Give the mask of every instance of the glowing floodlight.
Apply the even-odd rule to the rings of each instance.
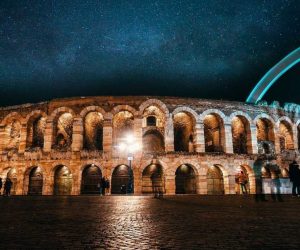
[[[263,97],[272,85],[286,72],[295,65],[300,62],[300,47],[293,51],[281,60],[264,75],[254,88],[248,97],[246,101],[246,102],[251,103],[256,103],[263,98]]]

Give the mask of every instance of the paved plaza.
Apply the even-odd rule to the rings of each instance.
[[[0,249],[7,249],[299,249],[300,243],[300,198],[293,198],[289,196],[282,196],[283,201],[273,201],[270,196],[266,202],[256,202],[253,196],[167,196],[162,199],[155,199],[149,196],[66,196],[62,197],[48,196],[29,197],[23,196],[8,197],[1,197],[0,202],[1,215],[0,220]]]

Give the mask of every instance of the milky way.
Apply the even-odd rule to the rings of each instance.
[[[93,95],[168,95],[235,100],[244,101],[251,90],[268,69],[291,51],[300,46],[300,1],[281,1],[277,0],[267,1],[199,1],[145,1],[61,1],[18,1],[4,0],[0,4],[0,104],[5,105],[46,100],[58,97]],[[297,93],[300,89],[300,65],[291,70],[274,85],[266,97],[268,100],[291,101],[300,103],[300,97]],[[288,95],[281,94],[292,88],[296,88]]]

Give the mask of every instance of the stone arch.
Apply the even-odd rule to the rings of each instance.
[[[189,164],[184,164],[177,167],[175,174],[175,193],[178,194],[196,194],[197,192],[197,175],[194,167]]]
[[[199,119],[202,124],[206,115],[207,116],[209,114],[216,114],[220,116],[221,119],[222,117],[223,122],[226,123],[227,123],[227,118],[225,114],[221,111],[218,109],[210,109],[206,110],[200,114]]]
[[[165,193],[165,185],[164,170],[162,165],[158,163],[154,163],[156,164],[151,164],[145,167],[142,172],[142,193],[147,194],[160,192]]]
[[[235,112],[228,118],[231,122],[232,138],[233,148],[233,152],[239,154],[248,154],[252,152],[252,147],[251,126],[251,119],[248,115],[243,112]]]
[[[47,117],[46,113],[40,110],[35,110],[28,114],[25,120],[27,126],[26,133],[26,148],[34,148],[36,147],[43,148],[44,142],[44,134],[46,126],[46,121]]]
[[[83,109],[82,110],[80,113],[80,117],[83,119],[84,119],[86,115],[90,112],[98,112],[102,114],[103,116],[103,118],[106,114],[105,110],[102,107],[98,106],[88,106]]]
[[[143,140],[143,152],[147,152],[151,153],[156,152],[163,152],[165,149],[164,137],[161,132],[157,129],[148,129],[143,135],[142,142]]]
[[[29,167],[25,170],[24,176],[23,187],[23,194],[34,195],[42,195],[43,191],[43,184],[46,177],[42,168],[38,166],[34,165]]]
[[[243,171],[247,177],[248,183],[246,184],[247,192],[251,194],[255,194],[256,192],[256,186],[255,173],[253,169],[247,164],[240,164],[236,169],[236,177],[237,179],[237,175],[241,172],[239,171]],[[237,187],[236,192],[240,194],[243,192],[239,189],[241,188],[239,184],[237,184]]]
[[[242,111],[236,111],[232,113],[231,114],[229,117],[229,121],[232,121],[233,118],[237,116],[241,116],[245,117],[251,126],[253,123],[252,118],[246,113]]]
[[[18,122],[23,123],[23,117],[17,112],[13,112],[9,113],[9,114],[5,116],[0,125],[3,126],[7,125],[10,122],[14,119],[20,121]]]
[[[56,109],[51,113],[50,117],[49,115],[49,120],[54,121],[55,119],[56,118],[62,114],[65,113],[69,113],[74,117],[76,117],[76,115],[74,111],[70,108],[66,107],[60,107]]]
[[[174,137],[174,147],[175,151],[193,152],[195,151],[196,143],[196,124],[198,119],[198,115],[195,111],[188,107],[180,107],[176,109],[175,109],[173,113],[173,117]]]
[[[142,116],[144,112],[145,109],[150,106],[156,106],[161,109],[164,113],[167,118],[169,115],[169,110],[166,105],[166,104],[161,101],[157,99],[148,99],[148,100],[143,102],[139,107],[139,114]]]
[[[118,113],[123,111],[127,111],[133,114],[134,118],[136,116],[137,112],[137,110],[131,106],[129,105],[118,105],[116,106],[112,109],[111,114],[114,116]]]
[[[226,119],[225,115],[221,112],[217,110],[219,112],[204,112],[202,113],[206,115],[200,120],[203,121],[204,127],[205,150],[207,152],[224,152],[225,148],[225,125],[224,120],[227,120]]]
[[[281,151],[288,149],[288,150],[293,149],[294,149],[294,145],[293,128],[292,121],[287,117],[282,117],[277,121],[276,125],[277,127],[279,140],[280,148]]]
[[[111,194],[121,194],[134,193],[134,177],[132,168],[125,164],[120,164],[118,165],[112,169],[111,184]]]
[[[52,173],[54,178],[53,193],[55,195],[71,195],[72,191],[73,180],[71,170],[65,165],[59,164],[61,165],[56,165],[53,169]]]
[[[115,113],[112,120],[113,130],[113,143],[116,144],[117,144],[119,140],[123,140],[126,135],[129,134],[133,134],[134,132],[134,123],[135,115],[129,110],[123,109],[117,110],[119,111]]]
[[[84,166],[82,171],[81,172],[81,194],[100,194],[101,180],[103,174],[102,173],[101,168],[94,164],[88,164]]]
[[[14,167],[13,167],[10,166],[3,169],[1,175],[3,184],[3,186],[7,178],[10,178],[11,182],[12,180],[11,195],[15,195],[17,192],[18,184],[18,180],[20,177],[18,175],[17,169]]]
[[[19,113],[15,112],[11,112],[4,118],[1,125],[4,127],[4,134],[3,138],[1,138],[3,142],[2,145],[2,149],[10,151],[12,150],[14,151],[18,151],[20,146],[22,129],[23,124],[23,119],[21,115]]]

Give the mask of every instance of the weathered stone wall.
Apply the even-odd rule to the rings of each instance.
[[[60,99],[42,103],[0,108],[0,175],[4,180],[8,176],[13,179],[15,194],[27,194],[31,181],[36,177],[33,173],[38,172],[42,179],[42,193],[46,195],[53,194],[56,175],[58,166],[66,166],[69,172],[67,177],[71,188],[71,195],[81,194],[82,173],[86,166],[93,165],[98,166],[102,174],[112,182],[112,173],[117,166],[128,165],[128,146],[123,153],[118,146],[129,132],[134,136],[135,142],[142,146],[143,142],[153,150],[143,151],[141,147],[134,152],[132,164],[134,192],[138,194],[142,192],[146,179],[142,177],[146,166],[157,165],[161,166],[163,173],[161,177],[165,194],[178,193],[181,177],[186,181],[190,180],[188,189],[199,194],[233,194],[241,192],[235,180],[236,174],[242,170],[246,173],[249,180],[247,186],[250,193],[264,192],[273,192],[271,179],[278,179],[286,193],[290,191],[289,186],[287,171],[289,163],[299,157],[298,149],[299,127],[300,120],[299,113],[273,107],[249,105],[244,103],[186,98],[133,96],[135,97],[95,97]],[[268,178],[262,177],[262,169],[266,168],[273,172],[273,166],[278,166],[279,172]],[[189,176],[179,177],[177,169],[183,165],[189,166]],[[147,119],[150,115],[156,117],[156,125],[147,126]],[[206,143],[216,145],[208,150]],[[178,142],[178,138],[182,138],[182,143]],[[37,172],[35,167],[40,167]]]

